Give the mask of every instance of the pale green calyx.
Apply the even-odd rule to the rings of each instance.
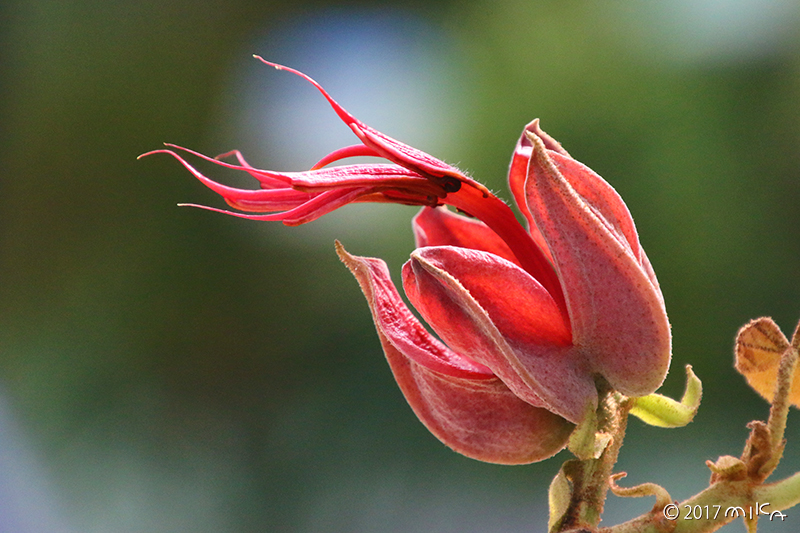
[[[606,448],[612,439],[611,435],[598,430],[598,420],[597,413],[590,404],[586,409],[583,421],[577,425],[570,437],[568,443],[568,449],[577,457],[582,460],[594,459],[598,459]]]
[[[668,428],[683,427],[692,421],[700,405],[702,393],[702,383],[692,370],[691,364],[686,366],[687,378],[686,389],[680,402],[659,394],[652,394],[634,399],[634,406],[629,412],[649,425]]]
[[[566,475],[562,466],[555,478],[551,482],[548,493],[549,512],[548,531],[553,531],[567,511],[569,507],[572,497],[572,486]]]

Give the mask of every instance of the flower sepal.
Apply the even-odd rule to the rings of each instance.
[[[599,431],[597,411],[593,404],[587,404],[586,413],[583,419],[577,426],[569,438],[568,449],[580,460],[598,459],[612,440],[612,436],[608,432]]]
[[[569,509],[573,493],[573,487],[567,476],[565,469],[569,467],[574,461],[567,461],[562,466],[557,474],[551,482],[548,492],[548,503],[549,510],[548,531],[552,532],[556,531],[558,526]]]
[[[691,422],[699,409],[702,395],[702,383],[693,371],[691,365],[686,365],[687,378],[685,392],[680,402],[668,397],[655,393],[646,396],[635,398],[630,413],[651,426],[669,428],[676,428],[685,426]]]

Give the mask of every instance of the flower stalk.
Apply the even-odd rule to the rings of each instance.
[[[800,353],[800,324],[799,322],[793,335],[792,343],[785,350],[780,360],[776,382],[774,396],[767,425],[770,432],[772,449],[776,450],[782,446],[789,408],[791,404],[790,395]]]
[[[632,405],[632,401],[607,387],[593,419],[596,423],[596,438],[607,444],[597,458],[591,457],[566,461],[560,473],[569,483],[569,503],[562,507],[562,516],[558,518],[551,516],[550,525],[550,533],[559,533],[583,528],[594,531],[600,523],[614,467],[617,461],[627,427],[628,412]],[[555,511],[551,496],[551,513]]]

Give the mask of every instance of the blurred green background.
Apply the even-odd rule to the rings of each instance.
[[[625,484],[658,481],[680,500],[707,486],[705,460],[741,452],[749,419],[766,417],[767,407],[732,369],[732,344],[737,329],[751,318],[770,314],[789,335],[800,315],[800,4],[792,0],[640,1],[282,2],[254,1],[3,1],[0,9],[0,532],[307,532],[545,532],[546,487],[566,455],[527,467],[502,467],[474,462],[447,450],[418,423],[392,380],[358,286],[333,253],[334,237],[354,253],[385,258],[396,275],[414,245],[408,223],[415,210],[398,206],[353,206],[301,228],[241,220],[175,205],[182,201],[221,206],[221,202],[168,157],[135,158],[168,140],[212,155],[240,147],[255,166],[300,171],[336,147],[356,142],[310,85],[252,60],[253,53],[306,71],[362,121],[459,166],[510,200],[504,181],[511,150],[523,126],[534,117],[576,157],[604,176],[625,197],[663,288],[674,333],[673,369],[663,390],[676,397],[683,391],[683,366],[690,362],[706,385],[703,406],[693,425],[681,430],[656,430],[633,420],[618,469],[629,471]],[[611,498],[604,525],[619,522],[649,510],[652,501]],[[800,417],[790,415],[789,446],[779,476],[800,470]],[[795,509],[786,524],[767,524],[763,531],[789,531],[800,518]]]

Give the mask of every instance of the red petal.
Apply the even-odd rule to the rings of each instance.
[[[583,418],[587,404],[595,405],[597,397],[593,378],[587,370],[582,357],[572,345],[569,327],[557,304],[537,280],[515,265],[492,254],[468,249],[445,246],[417,249],[403,269],[403,283],[409,299],[440,337],[455,350],[489,367],[518,396],[533,405],[542,406],[574,422]]]
[[[235,155],[242,166],[213,159],[193,151],[170,145],[221,166],[237,170],[243,170],[260,180],[263,188],[252,190],[235,188],[218,183],[206,177],[185,160],[182,156],[171,150],[156,150],[142,156],[163,152],[174,157],[199,180],[208,187],[222,196],[230,206],[243,211],[270,214],[264,215],[249,215],[200,206],[206,209],[249,219],[268,221],[282,221],[287,225],[297,225],[309,222],[347,204],[360,200],[405,202],[415,205],[430,203],[432,198],[443,197],[447,194],[442,187],[414,172],[394,164],[351,165],[326,168],[302,172],[274,172],[255,169],[248,164],[237,150],[225,155]]]
[[[285,225],[292,226],[298,225],[312,221],[340,207],[354,202],[360,197],[369,194],[369,191],[362,188],[326,191],[295,207],[286,211],[263,214],[249,214],[224,210],[196,204],[178,204],[182,206],[194,207],[250,220],[269,221],[282,221]],[[258,212],[267,210],[260,202],[245,200],[235,200],[226,198],[226,202],[233,207],[241,210]]]
[[[413,219],[412,223],[417,248],[432,246],[440,246],[449,245],[485,251],[501,257],[519,265],[519,261],[504,241],[484,223],[476,219],[462,216],[449,211],[446,207],[435,208],[425,207]]]
[[[596,173],[581,163],[571,158],[552,152],[548,153],[556,167],[587,206],[595,212],[600,220],[607,225],[610,232],[619,240],[621,245],[629,248],[634,258],[640,259],[640,247],[638,237],[633,220],[624,202],[617,192],[604,180]],[[534,165],[531,172],[536,172],[538,166]]]
[[[380,155],[371,148],[362,144],[358,144],[338,149],[330,153],[324,157],[313,166],[312,170],[321,168],[329,164],[345,158],[354,157],[380,157]]]
[[[505,242],[513,252],[522,268],[538,280],[556,300],[560,307],[566,310],[559,280],[553,265],[548,256],[549,252],[534,241],[529,233],[517,220],[513,212],[507,205],[494,195],[484,197],[478,190],[468,187],[462,187],[458,192],[448,195],[446,203],[481,220]]]
[[[262,188],[284,188],[290,185],[291,177],[291,173],[283,173],[257,169],[248,164],[238,150],[234,150],[225,154],[222,154],[214,158],[209,157],[196,151],[165,142],[166,146],[180,150],[191,154],[197,157],[226,168],[245,171],[260,182]],[[220,160],[233,154],[241,164],[236,165]],[[158,150],[150,153],[165,152],[177,157],[176,153],[166,150]]]
[[[468,457],[482,461],[501,464],[525,464],[549,458],[564,448],[574,428],[573,424],[543,408],[537,408],[519,399],[497,378],[490,380],[468,380],[441,375],[415,363],[395,348],[379,331],[385,354],[400,388],[416,415],[437,438],[452,449]]]
[[[441,374],[467,379],[491,379],[495,377],[488,368],[454,352],[431,335],[410,311],[403,302],[392,281],[386,264],[381,259],[353,256],[347,253],[337,240],[337,252],[344,263],[354,274],[366,295],[377,328],[401,352],[416,363]]]
[[[267,61],[255,54],[255,57],[262,62],[279,70],[285,70],[301,77],[316,87],[327,100],[336,113],[351,129],[362,142],[381,156],[395,163],[415,171],[435,177],[452,177],[461,182],[469,184],[488,196],[489,192],[485,186],[467,177],[458,169],[424,152],[390,137],[368,126],[349,113],[328,94],[320,84],[305,74],[295,69]]]
[[[510,163],[508,181],[511,192],[518,207],[526,219],[530,235],[539,247],[546,254],[548,259],[552,262],[552,258],[543,237],[536,227],[535,222],[528,208],[525,195],[525,181],[527,177],[529,163],[532,150],[532,143],[525,132],[533,132],[539,134],[545,134],[539,128],[539,120],[535,119],[524,128],[517,143]],[[554,146],[559,144],[553,140]]]
[[[156,153],[165,153],[174,157],[200,181],[210,189],[232,202],[240,202],[242,206],[250,203],[251,207],[242,209],[253,211],[268,212],[282,211],[292,209],[308,201],[312,197],[309,193],[290,189],[286,183],[280,188],[248,190],[231,187],[213,181],[202,174],[178,154],[170,150],[157,150],[144,155],[148,155]],[[216,163],[226,166],[238,167],[217,161],[211,160]]]
[[[460,170],[422,151],[390,137],[359,121],[351,116],[354,122],[348,124],[357,136],[368,146],[374,149],[384,157],[392,161],[436,177],[452,176],[462,181],[469,180]]]
[[[279,220],[290,227],[310,222],[345,205],[349,204],[370,191],[365,188],[349,188],[351,189],[331,190],[325,191],[312,197],[301,205],[284,212],[250,218],[258,220]],[[258,204],[225,199],[231,206],[243,210],[258,211]]]
[[[377,259],[352,256],[337,242],[337,253],[356,278],[367,299],[384,352],[397,382],[415,414],[437,438],[456,451],[474,459],[500,464],[522,464],[542,460],[555,454],[564,447],[574,426],[562,418],[546,410],[535,407],[519,399],[498,379],[475,364],[451,351],[428,333],[405,306],[391,281],[385,263]]]
[[[418,195],[442,196],[446,195],[443,189],[420,175],[401,166],[393,164],[360,164],[331,167],[303,172],[287,173],[281,173],[290,178],[292,187],[308,191],[368,186],[415,191]]]
[[[661,294],[651,279],[653,271],[643,267],[634,228],[627,210],[617,194],[595,174],[573,160],[546,149],[542,141],[534,137],[534,153],[526,186],[528,205],[553,254],[568,306],[574,344],[583,352],[592,371],[600,373],[621,393],[632,396],[647,395],[659,387],[666,374],[670,358],[670,332]]]

